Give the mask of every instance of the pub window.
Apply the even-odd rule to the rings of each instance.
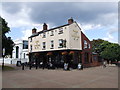
[[[55,35],[54,34],[54,31],[52,29],[50,37],[51,36]]]
[[[88,48],[87,47],[87,42],[88,41],[84,40],[84,49]]]
[[[90,49],[90,44],[88,44],[88,48]]]
[[[43,36],[44,39],[46,37],[46,33],[44,31]]]
[[[63,39],[59,39],[59,48],[62,48],[63,46]]]
[[[63,28],[59,28],[59,33],[57,34],[62,34],[63,32]]]
[[[47,48],[46,47],[46,43],[44,41],[43,43],[43,49]]]
[[[30,47],[30,51],[32,51],[32,44]]]
[[[54,47],[54,41],[52,39],[51,44],[51,49],[55,48]]]

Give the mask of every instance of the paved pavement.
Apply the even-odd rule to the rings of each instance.
[[[118,88],[118,67],[114,66],[115,65],[111,65],[104,68],[102,66],[89,68],[85,68],[84,70],[77,70],[65,71],[61,69],[55,70],[50,70],[46,69],[42,70],[43,69],[38,69],[32,68],[32,70],[29,70],[27,67],[25,70],[21,70],[21,68],[18,69],[18,68],[12,71],[4,71],[2,74],[2,79],[3,77],[2,84],[3,88]]]

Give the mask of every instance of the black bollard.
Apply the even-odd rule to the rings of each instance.
[[[32,67],[30,63],[29,67],[30,71]]]
[[[38,65],[36,65],[36,70],[38,67]]]
[[[24,62],[22,65],[22,70],[24,70]]]

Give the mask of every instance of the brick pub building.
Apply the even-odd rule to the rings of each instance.
[[[69,19],[68,20],[68,24],[67,24],[60,26],[54,28],[48,29],[48,27],[46,23],[44,23],[43,28],[43,30],[39,32],[37,32],[37,29],[33,28],[32,30],[32,34],[28,39],[28,46],[29,58],[29,62],[36,62],[37,67],[38,65],[39,67],[40,63],[44,63],[46,67],[49,63],[53,63],[51,64],[56,67],[61,67],[63,68],[65,63],[67,63],[69,64],[71,68],[77,68],[78,64],[81,63],[84,67],[95,66],[100,64],[98,61],[97,55],[93,55],[92,50],[92,46],[90,41],[85,35],[82,31],[81,26],[80,26],[71,18]]]

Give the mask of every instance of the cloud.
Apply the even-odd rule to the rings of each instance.
[[[4,3],[2,3],[2,17],[5,18],[12,31],[15,29],[13,28],[21,28],[21,31],[17,31],[22,33],[22,38],[25,38],[29,35],[25,35],[29,33],[30,33],[32,28],[37,27],[39,31],[40,30],[42,29],[42,25],[43,23],[47,23],[49,26],[49,28],[53,28],[51,27],[62,25],[67,23],[67,19],[71,17],[73,17],[78,23],[79,25],[80,23],[83,29],[83,32],[86,32],[90,30],[99,30],[99,28],[110,29],[109,27],[114,26],[117,24],[118,14],[117,15],[118,9],[118,3],[116,2],[114,3],[113,1],[112,3],[108,2],[70,2],[23,2],[9,2],[11,3],[6,2]],[[108,31],[103,34],[107,35],[103,38],[109,40],[113,40],[114,37],[115,39],[115,36],[113,36],[112,31],[108,30]]]
[[[117,28],[112,28],[111,30],[108,30],[108,32],[107,33],[106,36],[103,39],[112,42],[118,43],[118,36],[117,36],[118,35],[118,29]],[[116,33],[117,35],[115,35],[116,37],[114,37],[114,35]],[[116,38],[117,37],[117,38]]]
[[[94,30],[100,28],[102,26],[99,24],[96,25],[92,24],[85,24],[87,25],[83,25],[82,24],[83,30],[87,31],[85,30]]]
[[[111,18],[114,18],[117,16],[113,15],[117,13],[117,3],[111,3],[107,2],[102,3],[96,2],[81,2],[77,3],[65,2],[51,2],[47,3],[39,2],[31,2],[33,3],[27,2],[29,3],[4,3],[3,6],[3,10],[11,14],[16,14],[22,11],[22,9],[26,8],[24,13],[22,14],[28,14],[31,21],[33,21],[35,23],[45,23],[43,22],[49,23],[53,23],[59,25],[66,23],[67,23],[67,19],[71,17],[75,18],[78,21],[80,21],[80,23],[91,24],[89,23],[96,24],[94,23],[100,24],[102,25],[103,23],[108,24],[114,20],[114,19],[111,20]],[[29,14],[28,12],[29,10]],[[109,23],[108,21],[109,19]]]

